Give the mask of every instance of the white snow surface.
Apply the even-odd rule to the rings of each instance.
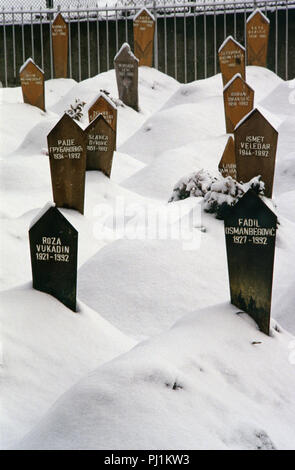
[[[265,68],[247,67],[247,82],[255,91],[255,105],[278,130],[279,135],[273,199],[280,224],[277,233],[272,302],[272,336],[268,337],[259,332],[253,321],[230,304],[223,222],[202,211],[202,198],[191,198],[167,204],[174,186],[179,179],[203,168],[214,176],[228,137],[225,130],[221,75],[183,85],[152,68],[139,67],[139,114],[126,106],[118,106],[118,134],[111,179],[98,172],[86,172],[85,216],[73,210],[59,209],[79,233],[78,312],[73,313],[52,297],[32,289],[28,231],[31,222],[52,198],[46,136],[77,97],[85,102],[81,127],[87,127],[89,106],[102,90],[108,91],[114,100],[118,98],[114,69],[79,83],[68,78],[46,81],[46,113],[22,102],[21,88],[0,88],[1,184],[0,304],[1,310],[0,363],[1,390],[0,413],[1,425],[0,448],[87,448],[134,449],[219,448],[223,449],[294,448],[295,383],[295,315],[294,267],[295,263],[295,213],[294,128],[295,120],[294,79],[287,83]],[[180,219],[185,222],[194,214],[193,242],[154,236],[137,238],[133,234],[143,234],[145,213],[151,215],[150,234],[157,233],[157,213],[174,227]],[[111,210],[119,214],[121,226],[129,230],[125,235],[115,230]]]

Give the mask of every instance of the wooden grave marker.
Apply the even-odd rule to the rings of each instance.
[[[89,122],[93,121],[99,114],[102,114],[107,123],[111,126],[115,133],[115,146],[114,150],[116,150],[116,146],[117,124],[117,108],[110,98],[104,93],[100,91],[100,93],[93,103],[90,106],[88,112]]]
[[[219,49],[218,52],[220,68],[222,74],[223,86],[225,86],[230,79],[235,75],[239,73],[244,80],[246,80],[245,61],[245,48],[235,40],[232,36],[228,36]]]
[[[106,176],[110,177],[112,167],[113,155],[115,144],[115,132],[105,119],[101,113],[91,122],[85,130],[85,134],[87,138],[86,148],[87,154],[86,170],[98,170],[103,172]]]
[[[231,176],[232,178],[236,180],[237,178],[235,151],[234,141],[232,137],[233,136],[230,136],[225,147],[223,154],[218,166],[219,171],[224,178],[228,177],[226,176]]]
[[[234,133],[236,161],[237,167],[237,181],[247,182],[255,176],[260,175],[265,184],[265,196],[271,198],[272,194],[278,134],[278,133],[256,107],[236,126]]]
[[[155,24],[155,20],[153,16],[146,8],[142,8],[133,19],[134,48],[135,55],[139,60],[139,66],[147,66],[152,67],[153,55],[154,40]]]
[[[116,55],[114,59],[114,65],[116,72],[116,76],[119,98],[125,105],[129,106],[138,112],[138,63],[139,61],[132,52],[128,43],[124,43],[119,51]]]
[[[240,74],[236,74],[225,86],[223,91],[224,107],[225,112],[226,132],[229,133],[233,133],[236,125],[240,122],[242,118],[246,115],[253,109],[254,101],[254,91],[242,78]]]
[[[265,67],[267,66],[267,60],[268,40],[269,36],[270,22],[268,18],[263,14],[259,8],[258,8],[248,17],[246,25],[247,49],[247,64],[250,65]]]
[[[22,66],[19,71],[23,97],[24,103],[26,103],[39,108],[45,112],[45,103],[44,80],[44,73],[41,68],[36,65],[32,58],[28,58]]]
[[[45,207],[38,218],[34,220],[30,228],[29,233],[31,260],[33,284],[33,288],[51,295],[56,298],[73,311],[76,311],[77,264],[78,234],[77,230],[72,226],[56,207],[53,206],[49,207]]]
[[[277,217],[251,188],[230,210],[224,221],[230,290],[231,303],[247,313],[253,318],[264,333],[269,334],[274,257]]]
[[[68,25],[61,14],[60,12],[56,17],[52,24],[52,44],[53,50],[54,68],[55,78],[67,78],[68,56]]]
[[[54,202],[56,203],[57,207],[63,207],[77,210],[83,214],[84,210],[85,177],[86,163],[86,136],[80,126],[68,115],[64,114],[63,116],[47,136],[51,175]]]

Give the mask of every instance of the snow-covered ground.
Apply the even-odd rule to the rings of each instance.
[[[1,308],[0,391],[1,448],[159,448],[163,449],[190,448],[295,448],[295,338],[295,299],[294,280],[295,250],[295,173],[294,167],[295,80],[286,82],[264,68],[247,67],[247,81],[255,91],[255,104],[279,131],[279,138],[273,200],[279,220],[274,275],[272,314],[272,335],[268,337],[259,332],[254,322],[245,314],[236,315],[237,309],[230,305],[223,222],[202,211],[201,198],[192,198],[167,204],[174,185],[181,177],[203,168],[215,175],[226,142],[221,75],[184,85],[153,69],[140,67],[139,88],[140,112],[118,106],[118,150],[115,154],[111,179],[97,172],[87,172],[84,216],[72,210],[60,209],[79,232],[78,313],[74,314],[51,296],[32,290],[28,232],[30,222],[52,196],[46,136],[76,97],[86,102],[82,126],[87,126],[87,107],[102,88],[117,98],[114,70],[79,83],[69,79],[46,81],[46,113],[23,103],[20,88],[0,89],[1,183],[1,247],[0,304]],[[158,238],[157,217],[169,219],[169,228],[187,220],[194,211],[193,240]],[[112,222],[112,211],[116,212],[128,233],[118,232]],[[151,219],[149,236],[143,236],[143,214]]]

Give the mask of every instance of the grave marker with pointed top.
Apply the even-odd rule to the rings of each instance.
[[[238,73],[240,73],[242,78],[246,81],[245,62],[245,48],[240,44],[231,36],[226,38],[226,39],[220,47],[218,51],[219,60],[220,68],[222,74],[223,86],[225,86],[232,77]]]
[[[266,67],[267,63],[267,54],[270,23],[267,17],[262,13],[260,9],[257,9],[248,17],[246,25],[247,49],[247,64],[252,65]]]
[[[64,207],[78,210],[82,215],[84,211],[85,172],[86,168],[86,137],[79,125],[66,114],[65,114],[47,136],[51,175],[53,194],[54,201],[58,207]]]
[[[114,150],[116,150],[116,146],[117,124],[117,109],[115,105],[109,97],[105,93],[101,92],[94,102],[90,106],[88,112],[89,122],[93,121],[99,114],[102,114],[107,123],[111,126],[115,133],[115,145]]]
[[[52,24],[52,42],[53,52],[54,66],[55,78],[67,78],[68,53],[68,25],[61,14],[60,12],[56,17]]]
[[[235,149],[237,169],[237,180],[247,182],[255,176],[260,175],[265,184],[265,196],[271,198],[272,194],[278,134],[278,133],[262,114],[256,108],[238,124],[234,131]]]
[[[45,104],[44,81],[44,73],[35,63],[30,57],[22,66],[19,71],[23,97],[24,103],[26,103],[37,107],[44,111],[45,111]]]
[[[138,63],[139,61],[132,52],[128,43],[124,43],[119,51],[116,55],[114,59],[114,65],[116,72],[116,76],[119,98],[125,105],[129,106],[138,112]]]
[[[78,234],[77,230],[72,226],[56,207],[51,206],[34,222],[29,231],[30,248],[33,284],[33,288],[51,295],[55,297],[71,310],[76,311],[77,262]]]
[[[134,44],[134,51],[135,55],[139,60],[139,66],[143,66],[141,65],[152,67],[153,55],[154,36],[155,26],[155,20],[152,14],[145,8],[142,8],[134,18],[133,22]]]
[[[231,135],[228,139],[228,140],[218,167],[219,171],[225,179],[228,175],[229,176],[236,180],[237,178],[236,165],[235,152],[234,141]]]
[[[87,142],[86,146],[87,152],[87,157],[86,170],[101,170],[106,176],[110,177],[112,167],[113,155],[115,143],[115,133],[111,126],[107,122],[101,113],[92,121],[85,130],[85,133],[87,137]]]
[[[264,333],[269,334],[274,257],[277,217],[251,188],[230,210],[224,222],[230,287],[231,303],[247,313],[253,318]]]
[[[230,80],[224,88],[223,94],[225,114],[226,128],[226,133],[233,133],[236,125],[241,121],[241,119],[253,109],[254,99],[254,90],[242,79],[240,74],[237,74]]]

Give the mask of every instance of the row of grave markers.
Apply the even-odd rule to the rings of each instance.
[[[132,52],[128,43],[124,43],[114,58],[114,62],[119,98],[123,103],[137,111],[139,110],[138,97],[138,72],[139,60]],[[45,111],[45,93],[44,72],[35,63],[32,58],[28,58],[19,70],[24,103],[26,103],[38,107],[43,111]]]
[[[230,286],[231,302],[242,310],[250,314],[264,333],[269,334],[272,284],[277,217],[253,190],[249,190],[231,209],[224,222]],[[245,81],[245,60],[241,53],[242,47],[238,50],[236,41],[229,38],[219,50],[224,88],[224,97],[227,132],[234,132],[234,138],[229,137],[221,162],[220,169],[224,176],[231,176],[239,181],[247,181],[260,173],[266,186],[265,193],[270,198],[272,194],[273,178],[277,140],[277,132],[268,122],[257,109],[253,109],[254,92]],[[53,193],[56,206],[73,208],[83,213],[84,203],[85,169],[100,169],[110,176],[112,158],[107,150],[107,143],[114,142],[109,146],[111,155],[115,147],[115,140],[117,116],[112,114],[112,102],[103,117],[99,103],[107,100],[101,95],[89,109],[90,124],[84,131],[66,113],[48,135],[48,143]],[[33,280],[33,287],[53,295],[76,312],[77,248],[78,233],[56,207],[49,207],[32,226],[29,231]],[[115,64],[126,64],[116,68],[119,95],[133,107],[138,110],[137,72],[138,60],[132,53],[128,44],[124,44],[114,60]],[[99,152],[106,152],[105,157],[96,158]],[[100,159],[100,166],[95,166]],[[226,63],[225,55],[229,58]]]
[[[89,109],[89,118],[90,122],[84,131],[66,112],[50,132],[47,137],[53,195],[53,200],[58,207],[64,207],[78,210],[82,215],[84,212],[85,174],[85,170],[96,170],[101,171],[110,178],[113,159],[113,155],[116,145],[116,133],[117,109],[107,97],[102,92]]]
[[[265,185],[264,193],[266,197],[272,198],[273,185],[278,133],[258,109],[254,108],[254,90],[246,83],[245,48],[230,36],[224,42],[218,51],[223,84],[223,94],[226,132],[234,135],[229,137],[219,164],[219,171],[225,177],[229,176],[237,181],[246,183],[254,177],[260,175]],[[251,188],[231,209],[224,221],[231,302],[254,318],[263,333],[269,334],[274,260],[277,217]],[[258,8],[250,16],[247,21],[247,36],[248,64],[266,66],[267,47],[269,31],[269,21]]]

